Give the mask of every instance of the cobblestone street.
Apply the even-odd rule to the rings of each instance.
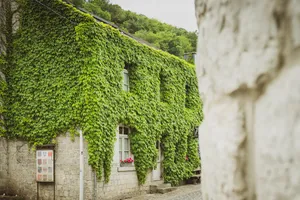
[[[201,186],[199,185],[187,185],[183,186],[179,186],[175,191],[164,194],[148,194],[140,196],[134,197],[135,198],[130,198],[130,200],[202,200],[201,193]]]

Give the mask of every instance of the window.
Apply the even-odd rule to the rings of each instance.
[[[192,54],[194,63],[195,63],[196,59],[196,53],[194,53]]]
[[[194,134],[193,135],[195,139],[198,139],[199,137],[199,126],[195,126],[197,127],[194,127]]]
[[[125,68],[123,71],[123,90],[128,92],[129,90],[129,74],[127,69]]]
[[[166,76],[161,72],[159,77],[160,79],[160,101],[165,102],[166,100],[166,90],[167,84],[166,86],[167,79],[166,81]]]
[[[129,127],[123,126],[119,126],[119,156],[120,162],[125,160],[133,157],[130,151],[130,141],[128,135],[129,135],[131,131]]]
[[[190,108],[191,106],[191,102],[190,95],[191,89],[189,85],[188,84],[187,82],[185,85],[185,106],[186,108]]]

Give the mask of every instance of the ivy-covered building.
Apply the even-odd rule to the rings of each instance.
[[[8,150],[0,149],[0,153],[6,156],[8,168],[16,165],[13,170],[19,170],[20,174],[7,174],[1,178],[14,193],[25,194],[28,199],[35,199],[37,195],[45,195],[41,199],[50,199],[53,195],[59,199],[78,199],[79,177],[79,143],[78,130],[82,131],[84,138],[85,171],[84,178],[86,199],[114,197],[148,190],[151,183],[155,181],[163,181],[175,185],[191,175],[193,170],[199,166],[198,144],[193,131],[202,121],[201,101],[199,96],[194,66],[174,56],[143,44],[121,33],[118,29],[98,21],[93,17],[59,0],[27,0],[22,6],[19,28],[14,37],[13,54],[8,62],[11,66],[7,74],[7,91],[5,121],[7,131],[1,141],[5,141]],[[44,177],[35,177],[39,163],[35,161],[39,155],[33,150],[27,152],[21,148],[46,148],[52,145],[55,151],[55,168],[54,183],[42,184]],[[17,160],[18,151],[22,153],[21,165]]]

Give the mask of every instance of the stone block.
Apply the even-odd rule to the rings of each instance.
[[[252,1],[206,0],[196,0],[195,4],[199,28],[198,41],[197,72],[199,91],[204,101],[204,121],[200,127],[200,147],[202,162],[202,191],[204,200],[234,199],[265,200],[292,200],[299,199],[300,183],[299,163],[300,152],[299,139],[300,88],[299,70],[300,62],[300,19],[300,6],[298,0],[256,0]]]
[[[300,108],[299,104],[300,100],[300,86],[299,81],[300,65],[286,68],[282,71],[278,78],[268,85],[264,95],[258,99],[255,111],[255,142],[257,147],[255,152],[256,162],[256,175],[257,195],[258,199],[270,200],[273,199],[297,199],[300,189],[300,175],[299,171],[300,167]]]
[[[232,98],[228,97],[214,103],[214,107],[207,108],[205,119],[199,130],[200,136],[201,157],[202,163],[206,163],[202,167],[203,176],[202,181],[205,195],[206,191],[212,199],[227,199],[228,196],[232,199],[239,199],[245,196],[246,189],[245,178],[243,172],[243,168],[245,164],[245,143],[246,135],[243,122],[244,114],[242,109],[238,101]]]

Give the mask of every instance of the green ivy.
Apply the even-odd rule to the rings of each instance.
[[[199,165],[197,142],[193,137],[193,128],[201,123],[202,119],[201,102],[198,91],[194,66],[176,57],[164,52],[153,49],[123,35],[117,30],[107,25],[95,21],[90,15],[84,14],[71,6],[58,0],[40,0],[46,7],[33,0],[28,0],[23,9],[20,28],[15,37],[13,59],[13,64],[7,76],[8,87],[6,120],[9,136],[23,138],[29,141],[33,146],[52,143],[59,134],[69,131],[73,133],[77,128],[81,128],[88,143],[89,163],[97,173],[99,179],[104,173],[104,181],[109,181],[111,170],[117,125],[122,123],[131,127],[134,132],[130,134],[131,144],[131,150],[134,155],[137,174],[140,185],[145,182],[147,173],[156,165],[156,142],[160,141],[162,145],[164,154],[164,181],[175,184],[191,175],[193,169]],[[122,73],[125,65],[129,65],[130,92],[122,91]]]
[[[2,137],[6,136],[6,132],[5,125],[3,117],[3,115],[5,111],[5,107],[4,102],[5,94],[7,90],[7,85],[4,78],[4,74],[0,73],[0,117],[0,137]],[[4,71],[3,70],[7,64],[7,62],[5,60],[4,56],[1,56],[0,54],[0,71]]]

